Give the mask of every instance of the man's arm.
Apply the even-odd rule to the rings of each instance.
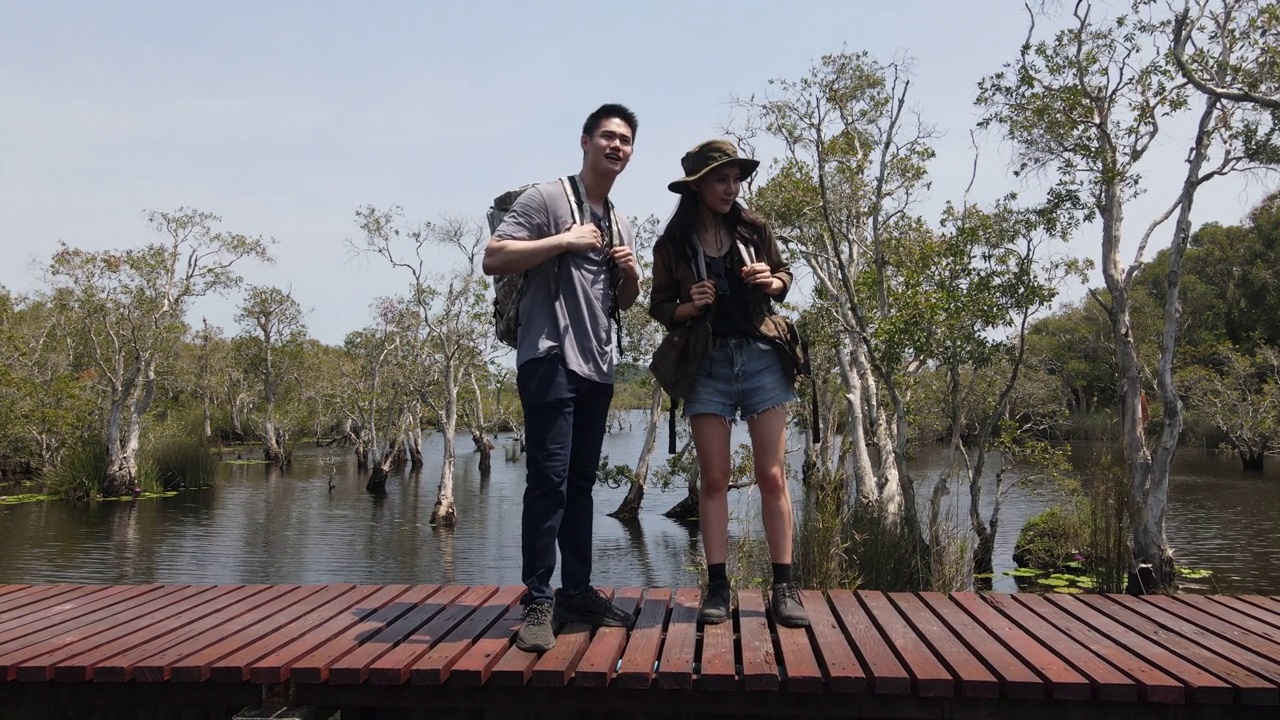
[[[546,238],[538,239],[519,239],[492,237],[487,243],[483,257],[482,268],[485,275],[513,275],[522,273],[571,248],[568,232]]]

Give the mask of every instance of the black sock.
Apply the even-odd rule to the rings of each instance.
[[[791,571],[792,565],[789,563],[784,564],[778,563],[772,563],[773,577],[773,584],[786,584],[791,582]]]
[[[727,576],[726,563],[708,564],[708,579],[709,583],[713,583],[720,582],[727,583]]]

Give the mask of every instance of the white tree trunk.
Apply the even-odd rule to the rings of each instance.
[[[454,472],[456,461],[457,395],[457,381],[452,367],[446,365],[444,373],[444,388],[445,392],[443,420],[443,455],[438,496],[430,520],[431,524],[451,528],[456,525],[457,517],[453,489]]]

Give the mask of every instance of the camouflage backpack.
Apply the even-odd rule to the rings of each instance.
[[[494,318],[496,335],[501,342],[513,348],[518,347],[519,307],[529,271],[513,275],[498,275],[494,277]],[[495,198],[487,216],[491,235],[496,232],[506,214],[522,194],[532,188],[532,183],[504,193]],[[577,178],[563,177],[558,180],[569,202],[572,219],[575,224],[582,224],[584,215],[582,210],[585,205],[585,198]],[[559,255],[555,261],[555,278],[559,279]]]

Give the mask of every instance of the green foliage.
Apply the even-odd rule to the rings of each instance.
[[[107,481],[108,449],[104,440],[99,435],[92,435],[81,439],[69,448],[60,463],[51,469],[44,477],[47,493],[54,498],[78,501],[96,500],[100,496],[102,488]]]
[[[1062,568],[1065,563],[1082,556],[1081,552],[1085,550],[1088,542],[1088,529],[1083,519],[1074,513],[1054,506],[1027,520],[1020,532],[1013,551],[1013,560],[1021,567],[1052,571]]]
[[[166,491],[178,488],[199,488],[211,486],[215,480],[217,461],[208,444],[197,436],[183,435],[162,438],[152,444],[144,456],[146,461],[153,469],[157,484]]]

